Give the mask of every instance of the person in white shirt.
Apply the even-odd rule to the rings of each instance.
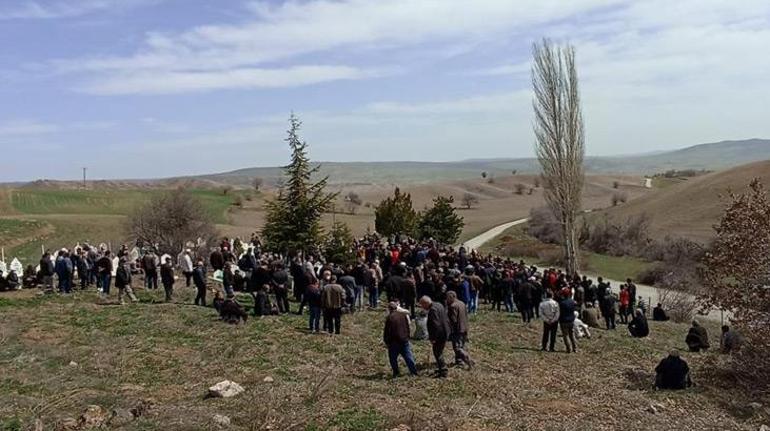
[[[178,257],[178,264],[181,271],[186,279],[186,287],[190,287],[194,268],[192,260],[190,255],[191,251],[187,248],[182,255]]]
[[[548,291],[546,294],[547,299],[539,304],[539,314],[543,321],[542,351],[546,351],[547,345],[550,352],[554,352],[555,343],[559,320],[559,305],[553,298],[552,292]]]
[[[575,310],[575,316],[574,327],[575,335],[579,338],[587,337],[585,338],[591,338],[591,334],[588,325],[583,322],[579,317],[579,312]]]

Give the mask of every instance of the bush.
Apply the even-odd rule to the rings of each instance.
[[[615,189],[617,189],[621,186],[620,185],[619,181],[613,181],[612,187]]]
[[[521,183],[518,183],[514,185],[514,193],[518,195],[523,195],[524,191],[526,190],[526,186],[525,185]]]
[[[611,203],[613,207],[618,205],[619,203],[623,203],[627,202],[628,196],[627,198],[627,194],[623,193],[614,193],[611,198]]]
[[[538,208],[533,208],[530,213],[527,229],[528,234],[545,243],[556,244],[560,244],[562,239],[561,225],[548,207],[540,207]]]
[[[682,323],[692,321],[698,308],[698,305],[695,297],[687,292],[668,289],[657,289],[658,301],[671,319],[677,323]]]
[[[648,234],[650,221],[645,213],[628,219],[619,223],[613,222],[606,216],[598,223],[588,226],[588,232],[581,235],[585,237],[583,241],[583,246],[592,251],[597,253],[615,256],[639,256],[643,250],[647,247],[651,240]]]

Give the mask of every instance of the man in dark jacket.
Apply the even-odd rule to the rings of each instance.
[[[632,320],[628,325],[629,332],[632,337],[639,338],[643,338],[649,336],[649,326],[646,318],[641,309],[637,309]]]
[[[158,257],[153,250],[149,250],[142,258],[141,263],[142,270],[144,271],[145,283],[145,288],[149,290],[154,290],[158,288]]]
[[[429,297],[425,296],[420,299],[420,306],[428,312],[428,337],[432,344],[432,351],[437,364],[437,371],[435,376],[439,378],[445,378],[448,374],[448,370],[443,356],[446,343],[451,332],[450,326],[446,310],[441,304],[433,301]]]
[[[398,362],[399,355],[403,357],[411,375],[416,376],[417,370],[409,341],[410,335],[410,329],[409,320],[406,314],[401,312],[396,311],[399,306],[395,303],[391,302],[388,306],[389,313],[386,319],[383,334],[383,340],[388,349],[389,360],[392,370],[393,378],[397,378],[400,374]]]
[[[171,259],[167,257],[165,262],[161,265],[160,274],[165,293],[165,301],[169,303],[172,299],[173,290],[173,286],[175,281],[174,271]]]
[[[447,293],[447,313],[451,329],[450,338],[455,356],[455,365],[460,365],[464,362],[470,370],[473,366],[473,362],[465,349],[465,343],[467,342],[468,326],[467,307],[459,300],[454,292]]]
[[[567,353],[577,353],[577,346],[574,328],[575,316],[577,305],[575,301],[569,297],[564,297],[559,303],[559,324],[563,340],[566,347]]]
[[[126,257],[121,257],[116,271],[115,285],[118,290],[118,300],[122,306],[124,304],[123,295],[126,294],[133,303],[138,301],[131,288],[132,279],[129,264]]]
[[[669,356],[663,359],[656,368],[656,379],[655,384],[658,389],[667,389],[676,390],[685,389],[692,385],[689,374],[689,368],[687,363],[680,356],[677,350],[670,352]]]
[[[195,305],[206,306],[206,292],[207,288],[206,277],[206,271],[202,260],[198,260],[195,267],[193,271],[193,281],[196,287],[197,291],[196,297],[194,301]]]
[[[341,285],[337,284],[336,276],[332,275],[330,278],[330,282],[323,286],[321,293],[321,300],[323,309],[324,325],[329,334],[340,334],[341,330],[341,319],[342,309],[345,299],[345,292]]]
[[[235,300],[234,293],[230,293],[220,307],[220,318],[224,321],[231,324],[238,324],[242,319],[245,324],[248,318],[248,316],[241,305]]]
[[[539,306],[539,301],[535,305],[533,299],[536,293],[536,288],[534,285],[534,277],[533,277],[519,284],[516,294],[519,310],[521,311],[523,323],[528,324],[530,323],[533,317],[533,305]]]
[[[64,250],[61,250],[55,264],[55,271],[58,277],[59,289],[61,293],[67,294],[71,293],[73,273],[73,265],[68,253]]]
[[[661,303],[658,303],[656,307],[653,308],[653,320],[656,321],[668,321],[669,317],[663,308]]]
[[[55,268],[49,251],[46,251],[41,258],[39,263],[40,267],[40,275],[44,286],[46,290],[53,291],[53,277]]]
[[[280,314],[290,313],[290,306],[288,298],[289,292],[289,281],[288,274],[281,263],[277,263],[274,268],[271,279],[271,286],[275,294],[278,310]]]
[[[97,264],[99,282],[99,286],[102,290],[102,296],[108,296],[110,292],[110,287],[113,267],[112,256],[110,250],[106,250],[101,258],[98,259]]]
[[[210,264],[213,270],[214,271],[223,270],[224,268],[225,259],[221,248],[217,248],[211,253],[210,258]]]
[[[707,350],[710,346],[707,329],[699,324],[697,321],[693,321],[690,329],[686,337],[686,342],[691,352],[699,352],[702,350]]]

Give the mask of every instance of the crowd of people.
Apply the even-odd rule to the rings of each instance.
[[[163,287],[165,301],[172,301],[177,282],[196,289],[195,305],[207,306],[207,294],[214,290],[213,305],[223,321],[234,324],[248,321],[247,308],[236,299],[236,291],[248,293],[254,302],[250,313],[256,317],[308,311],[308,332],[315,333],[342,334],[344,315],[361,311],[387,309],[383,335],[394,377],[399,375],[398,358],[402,356],[411,374],[417,373],[409,340],[426,338],[431,342],[438,378],[448,375],[444,352],[447,343],[452,347],[455,364],[471,369],[474,365],[467,348],[470,330],[468,315],[477,313],[484,305],[491,311],[521,314],[522,324],[530,326],[536,318],[543,321],[541,350],[553,353],[559,331],[567,353],[578,353],[580,337],[591,338],[591,330],[602,326],[611,331],[624,324],[630,336],[642,339],[650,334],[647,305],[637,294],[635,283],[629,279],[616,290],[600,276],[595,284],[589,277],[570,276],[555,268],[542,269],[517,261],[438,244],[432,241],[419,242],[409,237],[368,235],[356,241],[353,262],[329,262],[318,254],[308,253],[288,256],[264,250],[256,234],[248,242],[226,238],[209,252],[187,249],[175,257],[160,254],[152,247],[122,247],[113,255],[111,250],[86,244],[52,254],[47,251],[41,258],[38,268],[27,267],[23,283],[37,284],[53,291],[55,277],[61,294],[71,293],[78,281],[80,289],[97,288],[104,299],[110,297],[113,280],[119,302],[138,301],[132,289],[136,274],[143,274],[144,289],[153,290]],[[678,354],[671,353],[658,367],[658,387],[686,386],[688,369]],[[706,329],[696,323],[685,338],[692,352],[709,348]],[[659,303],[652,311],[653,321],[668,321],[665,309]],[[727,328],[723,337],[734,350],[739,344],[739,336]]]

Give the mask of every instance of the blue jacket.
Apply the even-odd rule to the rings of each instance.
[[[573,323],[575,320],[575,316],[574,312],[576,311],[577,305],[575,301],[570,298],[566,298],[559,302],[559,307],[560,311],[559,320],[560,323]]]

